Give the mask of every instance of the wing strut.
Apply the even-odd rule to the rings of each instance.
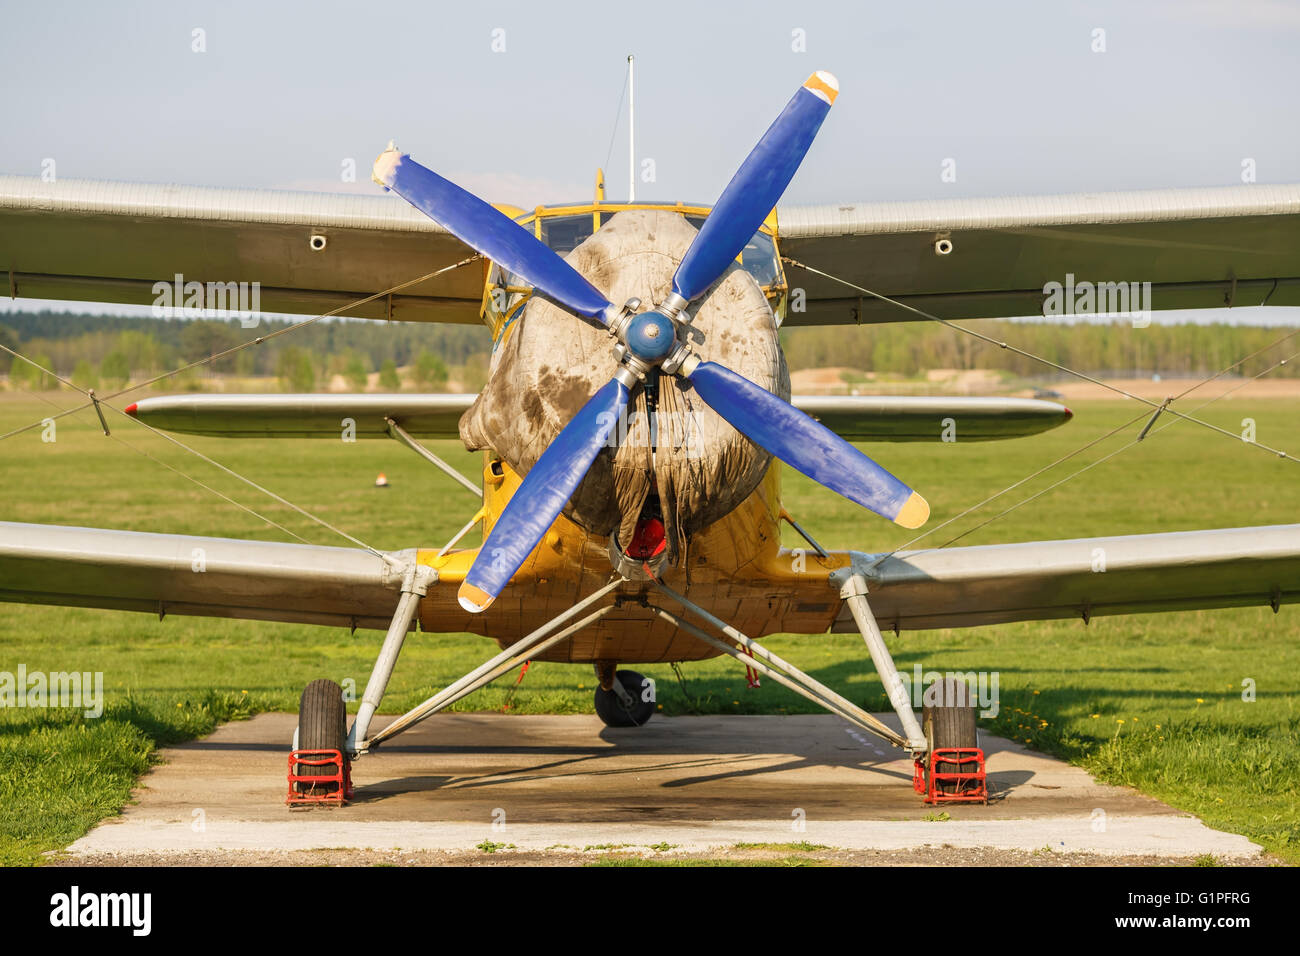
[[[841,598],[847,603],[867,646],[890,701],[899,717],[908,740],[908,748],[918,755],[923,754],[928,748],[927,740],[917,720],[907,693],[867,599],[868,588],[865,576],[859,572],[849,576],[840,593]]]
[[[403,580],[402,593],[362,698],[357,715],[345,744],[346,750],[355,755],[358,741],[364,741],[368,726],[384,694],[399,654],[416,613],[420,600],[427,592],[429,586],[437,581],[437,571],[426,565],[412,563]]]
[[[768,650],[738,630],[656,579],[658,589],[677,603],[724,634],[728,641],[709,634],[668,611],[657,607],[652,608],[660,618],[775,680],[779,683],[854,725],[918,756],[928,749],[912,710],[898,707],[897,700],[907,701],[906,692],[897,698],[891,693],[908,736],[901,736],[871,714]],[[881,671],[887,689],[900,685],[901,681],[881,639],[878,646],[883,658],[877,658],[877,650],[867,640],[879,670],[883,661],[887,668]],[[892,674],[892,682],[886,677],[886,673]]]
[[[384,416],[388,432],[391,437],[405,445],[455,480],[477,498],[482,497],[482,489],[467,478],[456,469],[421,444],[412,436],[393,418],[389,416]]]
[[[600,619],[617,606],[612,604],[601,607],[564,629],[560,627],[625,583],[625,579],[616,575],[605,585],[480,666],[403,715],[366,740],[355,734],[349,736],[349,747],[356,756],[452,704],[487,684]]]

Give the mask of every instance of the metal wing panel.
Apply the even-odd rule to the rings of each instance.
[[[870,569],[877,556],[853,553],[853,567],[868,572],[871,606],[882,628],[925,629],[1116,614],[1292,603],[1300,600],[1300,524],[1274,526],[1095,538],[901,552]],[[857,630],[847,607],[842,605],[831,630],[836,632]]]
[[[259,311],[321,314],[464,259],[473,252],[458,239],[395,197],[65,180],[50,184],[31,177],[0,176],[0,266],[8,270],[9,294],[28,297],[112,302],[151,305],[158,299],[155,282],[173,283],[178,273],[187,281],[259,283]],[[478,265],[460,269],[344,314],[372,318],[473,323],[478,320],[484,276]],[[309,245],[312,235],[324,235],[328,244],[318,252]],[[214,296],[207,307],[221,305]]]
[[[357,438],[388,438],[386,418],[392,418],[416,438],[451,439],[459,438],[458,421],[478,396],[472,394],[188,394],[145,398],[128,411],[153,427],[175,432],[235,438],[340,438],[345,420],[352,420]]]
[[[0,522],[0,601],[277,621],[382,628],[387,628],[400,593],[403,568],[415,559],[415,551],[391,553],[391,562],[360,549],[5,522]]]
[[[1065,282],[1067,272],[1090,282],[1151,282],[1152,309],[1220,308],[1229,305],[1298,305],[1300,296],[1300,185],[1252,185],[1232,187],[1001,198],[779,207],[778,230],[782,254],[947,319],[1041,314],[1046,282]],[[786,268],[789,284],[806,290],[807,310],[788,314],[784,325],[849,324],[915,320],[914,314],[869,297],[861,301],[851,289],[794,267]],[[934,244],[942,238],[953,242],[950,254],[937,255]]]
[[[946,433],[961,442],[998,440],[1032,435],[1064,424],[1073,416],[1069,409],[1057,403],[1033,399],[966,397],[863,396],[819,396],[797,395],[790,400],[794,406],[817,420],[839,436],[852,441],[916,442],[941,442]]]
[[[458,421],[478,396],[467,394],[186,394],[145,398],[136,404],[133,414],[153,427],[175,432],[237,438],[339,438],[345,420],[352,420],[357,438],[388,438],[385,418],[392,418],[417,439],[458,439]],[[959,441],[988,441],[1031,435],[1064,424],[1071,416],[1070,410],[1056,403],[1032,399],[886,396],[792,396],[792,404],[840,436],[851,441],[942,441],[948,422]]]

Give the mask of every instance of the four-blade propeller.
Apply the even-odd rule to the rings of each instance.
[[[704,401],[741,433],[776,457],[847,498],[907,528],[917,528],[928,519],[929,507],[923,498],[841,438],[778,397],[723,366],[699,359],[678,337],[678,326],[691,322],[684,310],[724,274],[779,200],[806,153],[839,91],[833,75],[818,71],[801,86],[729,182],[675,272],[670,297],[656,309],[639,313],[636,299],[618,308],[531,232],[481,200],[390,147],[374,164],[374,181],[393,190],[480,253],[518,275],[561,306],[606,328],[623,346],[618,370],[559,433],[524,479],[491,530],[458,593],[460,604],[471,612],[482,612],[493,602],[540,541],[577,488],[626,407],[633,388],[653,369],[689,380]]]

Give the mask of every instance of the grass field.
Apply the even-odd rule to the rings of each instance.
[[[1275,615],[1266,607],[1232,610],[907,633],[890,642],[900,669],[999,671],[1002,712],[985,726],[1197,814],[1212,826],[1245,834],[1289,861],[1300,862],[1300,627],[1295,607]],[[120,807],[157,746],[208,732],[219,722],[266,709],[294,710],[303,684],[322,675],[363,687],[382,634],[323,628],[9,605],[0,605],[0,671],[103,671],[107,705],[103,717],[90,720],[71,710],[0,709],[0,863],[23,864],[69,842]],[[0,442],[6,493],[0,519],[284,541],[285,535],[164,467],[188,473],[315,543],[342,544],[343,540],[123,418],[110,417],[114,437],[104,437],[91,411],[59,420],[55,443],[42,442],[40,428]],[[962,539],[962,544],[1294,522],[1300,519],[1300,466],[1184,422],[1164,428],[1165,418],[1146,441]],[[394,442],[229,442],[185,437],[187,443],[378,548],[442,544],[477,507],[468,494]],[[1048,434],[1006,443],[874,446],[866,450],[928,497],[937,524],[1141,412],[1132,401],[1076,404],[1074,421]],[[812,705],[770,683],[751,691],[730,659],[685,665],[686,693],[667,666],[641,668],[656,680],[665,714],[806,712]],[[879,550],[902,544],[908,534],[786,471],[788,509],[828,547]],[[495,645],[470,635],[415,635],[404,650],[383,710],[399,712],[483,660]],[[859,637],[770,637],[768,646],[871,709],[889,709]],[[587,668],[535,663],[512,702],[514,713],[589,712],[594,678]],[[1295,452],[1300,401],[1227,401],[1207,407],[1200,415],[1236,434],[1253,417],[1259,441]],[[937,545],[1134,437],[1139,425],[923,542]],[[51,413],[53,406],[29,396],[0,395],[0,434]],[[500,709],[513,678],[461,701],[458,710]],[[472,475],[480,461],[451,443],[435,443],[434,450]],[[69,408],[77,396],[50,392],[46,399]],[[387,492],[371,486],[380,470],[391,479]],[[1256,700],[1242,700],[1247,678],[1255,683]]]

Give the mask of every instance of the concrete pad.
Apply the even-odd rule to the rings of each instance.
[[[912,766],[906,756],[829,715],[656,717],[643,728],[606,729],[595,716],[436,715],[353,765],[356,799],[345,808],[287,808],[286,761],[297,715],[263,714],[249,721],[226,724],[207,738],[161,751],[165,762],[146,775],[133,803],[68,848],[76,856],[331,849],[465,850],[487,840],[524,850],[670,844],[684,852],[747,843],[807,842],[847,849],[902,849],[926,845],[1125,856],[1245,858],[1262,851],[1244,837],[1211,830],[1198,820],[1132,790],[1098,784],[1084,771],[997,737],[982,735],[992,799],[988,805],[947,805],[945,822],[912,791]],[[895,715],[877,715],[895,727]]]

